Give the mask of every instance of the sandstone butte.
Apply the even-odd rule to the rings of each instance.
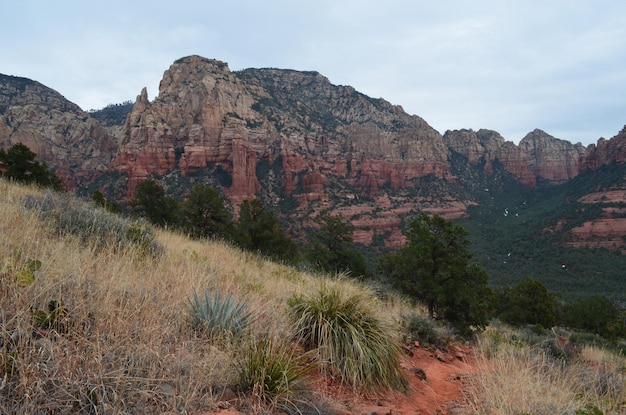
[[[431,192],[424,188],[421,179],[431,176],[453,184],[457,179],[451,170],[451,157],[456,154],[464,157],[469,165],[480,166],[489,175],[497,163],[529,187],[539,183],[563,183],[583,171],[626,160],[626,128],[610,140],[602,139],[586,147],[553,137],[540,130],[533,130],[516,145],[490,130],[455,130],[441,135],[424,120],[384,100],[367,97],[348,86],[335,86],[319,73],[274,69],[249,69],[232,72],[226,63],[197,56],[189,56],[176,61],[164,72],[157,97],[150,102],[146,88],[142,90],[124,124],[106,129],[95,119],[55,91],[31,80],[0,75],[0,145],[5,148],[17,142],[23,142],[56,170],[71,191],[96,185],[103,190],[113,190],[130,199],[137,184],[151,176],[185,178],[190,183],[219,173],[228,178],[222,187],[234,209],[245,199],[259,198],[265,203],[277,205],[289,198],[294,204],[284,215],[298,217],[302,227],[324,209],[341,214],[356,225],[355,241],[367,244],[381,237],[389,247],[398,247],[404,242],[399,225],[404,217],[422,210],[439,213],[448,218],[462,217],[474,200],[464,200],[450,191]],[[603,228],[598,224],[590,231],[595,237]]]

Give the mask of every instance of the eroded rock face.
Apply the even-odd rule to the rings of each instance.
[[[476,132],[469,130],[449,131],[444,134],[444,141],[451,150],[466,157],[469,163],[475,165],[484,164],[484,170],[488,173],[492,172],[494,162],[498,161],[505,169],[513,174],[523,183],[534,187],[539,179],[552,184],[558,184],[577,176],[584,167],[580,160],[585,154],[585,148],[580,144],[574,145],[567,141],[558,139],[540,130],[536,129],[524,137],[518,146],[511,142],[506,142],[497,132],[488,130],[480,130]]]
[[[397,248],[404,242],[399,226],[405,218],[421,211],[436,212],[448,218],[463,217],[469,205],[476,203],[470,193],[453,190],[457,179],[451,173],[452,156],[472,166],[479,166],[488,175],[501,167],[529,186],[561,183],[588,169],[626,160],[626,128],[611,140],[602,139],[586,148],[555,138],[540,130],[531,131],[517,146],[490,129],[448,131],[442,136],[419,117],[406,114],[401,107],[359,93],[350,87],[333,85],[320,73],[273,69],[253,69],[231,72],[226,63],[197,56],[177,60],[165,72],[156,98],[150,102],[146,89],[141,91],[123,125],[107,125],[106,132],[100,123],[55,92],[33,81],[11,77],[0,77],[0,145],[7,147],[20,140],[57,171],[71,189],[84,187],[106,172],[115,172],[121,175],[126,198],[132,197],[136,185],[150,176],[213,180],[220,175],[219,183],[235,208],[244,199],[260,198],[264,203],[282,207],[283,214],[291,218],[294,228],[302,228],[323,209],[342,216],[356,225],[355,240],[364,243],[381,242]]]
[[[119,150],[110,166],[117,172],[129,176],[129,197],[137,184],[152,175],[160,176],[177,169],[182,176],[217,168],[228,173],[233,181],[224,189],[234,206],[246,199],[258,197],[275,202],[284,197],[294,197],[299,204],[298,213],[313,217],[322,209],[338,209],[336,201],[346,198],[352,201],[351,205],[375,208],[375,197],[384,189],[399,191],[410,189],[422,176],[431,175],[444,179],[451,178],[447,157],[447,149],[440,135],[419,117],[407,115],[401,108],[360,94],[352,88],[335,86],[318,73],[270,69],[253,69],[232,73],[225,63],[192,55],[175,62],[165,73],[156,99],[150,103],[145,90],[139,95],[126,123]],[[258,172],[269,166],[277,167],[282,174],[279,186],[268,186],[269,179]],[[381,219],[376,217],[364,225],[371,231]],[[401,219],[397,216],[383,221],[397,227]],[[389,206],[392,212],[407,200]],[[344,209],[349,221],[353,215]]]
[[[45,161],[64,182],[65,186],[70,190],[74,190],[91,182],[108,170],[111,158],[116,150],[116,144],[114,140],[95,119],[55,91],[29,79],[0,75],[0,147],[7,148],[16,143],[24,143],[37,155],[38,160]]]
[[[598,139],[597,144],[590,144],[585,150],[584,157],[581,158],[581,164],[584,169],[594,170],[604,165],[612,163],[623,163],[626,159],[626,125],[616,136],[609,140],[602,138]]]
[[[528,161],[528,167],[536,177],[546,180],[551,183],[562,183],[578,175],[582,169],[580,159],[585,153],[585,148],[580,144],[574,145],[568,141],[557,139],[540,130],[537,129],[526,135],[520,142],[519,147],[526,156]]]

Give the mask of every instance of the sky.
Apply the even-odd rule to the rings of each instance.
[[[226,62],[231,70],[267,67],[319,72],[336,85],[348,85],[373,98],[382,98],[427,121],[437,131],[484,128],[498,131],[506,140],[517,142],[537,127],[558,138],[585,145],[616,135],[626,124],[626,2],[615,0],[439,0],[242,0],[94,1],[4,0],[2,6],[3,23],[0,27],[0,73],[33,79],[53,89],[86,111],[135,99],[143,87],[147,87],[149,99],[155,99],[163,73],[176,59],[193,54]]]

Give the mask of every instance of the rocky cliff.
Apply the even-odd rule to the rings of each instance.
[[[146,90],[141,91],[123,125],[103,125],[54,91],[27,79],[4,76],[0,77],[0,145],[6,147],[17,141],[25,143],[62,176],[70,189],[87,186],[104,173],[114,173],[125,198],[131,197],[136,184],[153,175],[176,187],[198,181],[207,181],[221,186],[235,208],[243,200],[257,197],[280,210],[296,227],[325,208],[343,215],[357,226],[356,240],[367,244],[380,237],[389,246],[401,244],[400,222],[408,215],[423,210],[440,213],[450,218],[464,216],[468,206],[479,203],[470,193],[461,191],[451,168],[451,156],[460,156],[467,165],[489,175],[502,168],[529,187],[562,183],[587,170],[626,160],[624,131],[611,140],[602,139],[586,148],[551,136],[540,130],[532,131],[516,145],[490,130],[466,130],[448,131],[442,136],[418,116],[411,115],[382,99],[372,99],[347,86],[335,86],[319,73],[274,69],[250,69],[232,72],[226,63],[197,56],[189,56],[176,61],[164,73],[157,97],[150,101]]]
[[[103,173],[108,171],[110,161],[117,148],[116,142],[95,119],[55,91],[29,79],[0,75],[0,146],[6,148],[20,141],[37,154],[39,159],[47,162],[64,181],[66,187],[71,190],[86,186]]]
[[[381,100],[373,100],[348,87],[333,86],[327,79],[317,73],[267,69],[252,69],[232,74],[225,63],[193,56],[176,61],[165,73],[156,99],[150,104],[144,89],[127,120],[119,151],[112,164],[112,169],[129,175],[130,187],[151,174],[162,175],[173,168],[179,168],[182,175],[218,165],[232,176],[232,183],[228,190],[231,197],[239,200],[256,196],[261,188],[256,172],[259,162],[273,165],[278,159],[285,174],[283,192],[289,196],[297,188],[306,193],[320,193],[329,182],[328,176],[340,177],[359,193],[374,196],[383,185],[395,189],[404,188],[414,179],[429,174],[448,179],[447,150],[440,135],[419,117],[406,115],[401,109]]]
[[[484,170],[488,173],[492,172],[494,162],[499,162],[508,171],[515,175],[523,183],[530,186],[536,186],[538,180],[552,184],[562,183],[576,176],[584,169],[589,167],[585,164],[586,148],[579,143],[575,145],[567,141],[555,138],[543,131],[536,129],[524,137],[517,147],[514,143],[505,141],[497,132],[488,130],[480,130],[476,132],[469,130],[448,131],[444,135],[444,141],[450,150],[466,157],[469,163],[475,165],[484,165]]]

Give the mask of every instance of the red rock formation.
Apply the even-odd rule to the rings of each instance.
[[[146,91],[142,91],[127,121],[119,150],[112,163],[112,169],[129,177],[129,196],[138,182],[153,174],[159,176],[177,169],[184,175],[218,166],[230,174],[233,182],[225,191],[234,204],[263,194],[271,200],[278,200],[278,194],[268,194],[257,175],[258,162],[282,160],[282,194],[295,196],[304,211],[314,212],[333,206],[329,199],[353,195],[374,197],[385,187],[395,191],[410,188],[419,178],[428,175],[452,179],[447,161],[447,150],[439,134],[418,117],[407,115],[399,108],[380,100],[372,100],[347,87],[335,87],[319,74],[272,70],[251,70],[232,74],[225,63],[194,56],[176,61],[165,73],[156,99],[149,103]],[[328,189],[331,183],[340,183],[346,190]],[[396,216],[389,224],[397,228],[399,220]],[[375,228],[376,219],[364,227]],[[312,102],[305,108],[302,101]],[[392,130],[391,125],[403,126]]]
[[[74,190],[91,182],[108,170],[108,165],[112,156],[116,150],[116,145],[112,137],[108,135],[99,122],[55,91],[29,79],[0,75],[0,147],[7,148],[16,143],[23,143],[36,154],[38,159],[46,162],[63,181],[66,188]]]
[[[433,176],[453,184],[456,179],[451,173],[450,154],[461,155],[472,166],[482,166],[486,174],[493,174],[496,162],[526,185],[536,186],[537,182],[560,183],[578,175],[581,171],[612,163],[622,163],[626,158],[626,128],[610,141],[602,139],[587,148],[557,139],[539,130],[532,131],[518,145],[505,141],[496,131],[449,130],[443,137],[419,117],[406,114],[402,109],[381,99],[372,99],[349,87],[333,85],[319,73],[271,69],[251,69],[232,73],[226,63],[191,55],[175,62],[164,73],[157,97],[150,103],[146,89],[141,91],[123,127],[115,126],[116,143],[98,122],[59,95],[32,81],[0,78],[0,145],[6,147],[16,141],[24,142],[59,173],[72,188],[90,183],[101,174],[111,171],[121,174],[130,197],[138,183],[150,176],[183,176],[216,177],[216,173],[228,178],[223,190],[235,207],[242,200],[260,197],[277,205],[288,198],[299,205],[286,214],[305,221],[322,210],[341,211],[357,226],[355,236],[360,242],[383,238],[389,246],[399,246],[403,240],[398,224],[407,216],[423,210],[442,214],[449,218],[461,217],[475,200],[460,200],[452,185],[424,186]]]
[[[567,141],[557,139],[540,130],[536,130],[526,135],[520,142],[519,147],[526,156],[528,163],[528,167],[536,177],[546,180],[551,183],[561,183],[570,179],[578,175],[581,170],[580,162],[580,158],[585,152],[585,148],[580,144],[574,145]]]
[[[616,136],[609,140],[604,138],[600,138],[597,143],[589,145],[585,150],[584,155],[581,156],[580,163],[583,169],[594,170],[604,165],[612,163],[623,163],[626,159],[626,125]]]
[[[491,173],[495,161],[500,162],[506,170],[512,173],[523,183],[530,186],[535,186],[538,179],[555,184],[564,182],[578,175],[582,168],[580,160],[585,153],[585,148],[581,144],[574,145],[564,140],[557,139],[540,130],[535,130],[524,137],[518,146],[511,142],[506,142],[497,132],[486,130],[475,132],[471,130],[447,131],[444,137],[444,141],[451,150],[466,157],[469,163],[473,165],[484,163],[484,168],[487,173]]]

